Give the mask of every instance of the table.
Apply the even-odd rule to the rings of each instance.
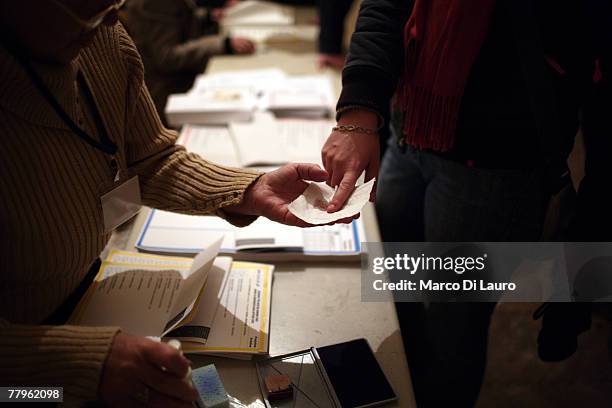
[[[394,306],[390,296],[388,302],[361,302],[361,284],[360,265],[355,263],[285,263],[277,264],[273,286],[269,351],[271,356],[307,349],[313,346],[322,346],[362,337],[367,339],[388,379],[399,397],[398,402],[392,406],[405,407],[416,407],[413,392]],[[207,72],[215,72],[245,69],[280,67],[290,74],[312,74],[318,72],[315,53],[298,54],[279,51],[271,51],[267,53],[244,57],[229,56],[212,58]],[[247,407],[263,407],[253,362],[205,356],[190,356],[196,367],[215,362],[228,393]],[[111,246],[132,249],[148,211],[143,211],[131,225],[120,230],[112,239]],[[368,242],[380,241],[373,205],[368,204],[364,210],[363,216]],[[339,73],[325,69],[324,74],[331,76],[338,92],[340,87]]]

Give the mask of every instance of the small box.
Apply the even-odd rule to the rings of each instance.
[[[192,381],[200,396],[200,400],[195,402],[198,408],[224,408],[229,407],[229,399],[214,364],[212,364],[192,370]]]

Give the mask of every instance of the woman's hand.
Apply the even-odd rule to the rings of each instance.
[[[322,149],[322,160],[325,168],[329,174],[328,185],[338,188],[327,209],[331,213],[339,210],[343,207],[355,188],[356,182],[364,170],[366,182],[378,176],[380,157],[380,148],[377,132],[370,134],[359,132],[351,132],[333,131],[328,138]],[[373,112],[362,109],[352,109],[342,114],[338,125],[356,125],[368,129],[377,129],[378,118]],[[375,186],[370,197],[370,201],[375,201]]]
[[[105,364],[99,390],[101,399],[110,406],[128,407],[135,406],[166,407],[192,407],[194,402],[199,396],[193,385],[186,383],[184,379],[191,363],[178,351],[167,344],[156,342],[145,338],[118,333],[115,338]]]
[[[291,213],[288,208],[289,204],[304,192],[309,184],[304,180],[319,182],[327,181],[328,173],[315,164],[301,164],[291,163],[276,170],[263,175],[246,190],[243,201],[238,205],[225,208],[226,212],[240,214],[264,216],[274,221],[289,225],[304,227],[313,226],[301,220]],[[345,223],[352,222],[352,217],[338,221]]]

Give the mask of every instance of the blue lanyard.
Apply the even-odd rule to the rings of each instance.
[[[77,78],[85,93],[85,95],[88,99],[92,108],[95,121],[100,133],[100,142],[92,137],[74,122],[63,108],[44,82],[28,62],[17,56],[18,59],[26,72],[43,97],[44,97],[64,123],[73,131],[76,136],[93,147],[111,156],[113,160],[113,167],[116,167],[115,156],[118,151],[118,147],[108,136],[100,114],[94,101],[93,96],[80,70]]]

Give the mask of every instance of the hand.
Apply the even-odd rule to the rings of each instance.
[[[274,221],[289,225],[304,227],[313,226],[298,218],[289,211],[288,206],[291,202],[301,195],[308,186],[307,180],[318,182],[327,181],[328,173],[315,164],[301,164],[291,163],[271,172],[263,175],[246,190],[243,201],[238,205],[225,208],[227,212],[240,214],[264,216]],[[352,217],[337,222],[347,223],[352,222]]]
[[[190,361],[178,351],[165,343],[159,343],[145,338],[119,333],[115,337],[105,364],[99,388],[99,392],[103,401],[110,406],[123,406],[128,407],[142,405],[154,407],[192,407],[194,402],[199,396],[196,389],[184,381],[190,365]],[[143,401],[139,394],[148,395],[147,401]]]
[[[230,42],[232,50],[237,54],[250,54],[254,53],[255,49],[254,43],[250,40],[243,38],[237,37],[232,39],[231,37]]]
[[[330,67],[334,69],[340,70],[344,67],[345,63],[345,56],[342,54],[319,54],[318,59],[318,64],[319,68]]]
[[[328,184],[333,187],[339,186],[337,190],[329,204],[327,211],[331,213],[341,209],[354,190],[356,181],[365,169],[365,182],[378,176],[380,157],[380,150],[378,134],[368,134],[356,132],[347,132],[333,131],[328,138],[322,149],[322,158],[324,166],[329,174]],[[352,109],[342,114],[338,124],[353,124],[369,129],[377,129],[378,117],[373,112],[362,109]],[[375,185],[369,200],[373,202],[375,198]]]

